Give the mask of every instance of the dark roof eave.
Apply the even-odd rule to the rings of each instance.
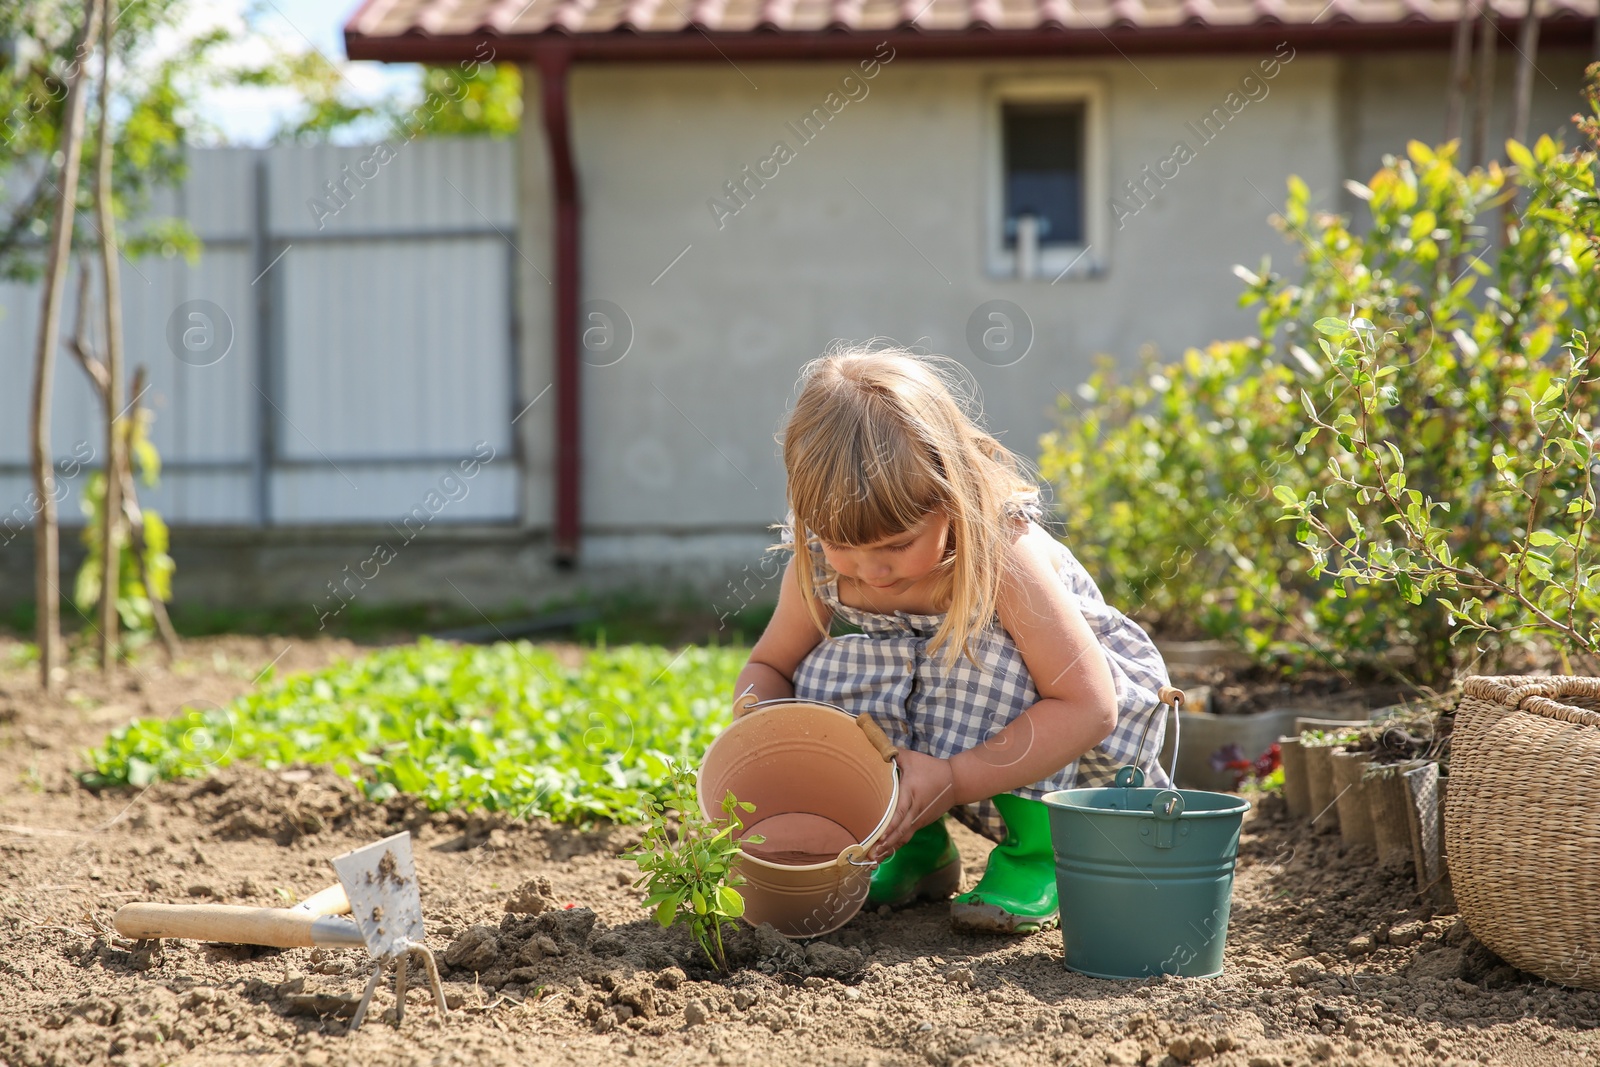
[[[486,43],[499,60],[535,61],[541,53],[559,53],[579,62],[659,62],[860,60],[868,58],[881,41],[890,44],[898,58],[962,59],[1133,54],[1206,54],[1269,51],[1285,40],[1298,51],[1387,51],[1449,48],[1455,25],[1449,22],[1368,23],[1346,20],[1317,25],[1253,24],[1235,27],[1181,26],[1168,28],[1068,29],[930,31],[902,28],[875,33],[840,30],[640,33],[629,29],[576,34],[559,31],[505,36],[490,32],[445,36],[416,33],[378,37],[345,31],[346,53],[351,60],[437,63],[484,58],[480,48]],[[1590,45],[1594,31],[1594,19],[1558,16],[1541,22],[1541,46]],[[1501,20],[1502,48],[1515,38],[1516,20]]]

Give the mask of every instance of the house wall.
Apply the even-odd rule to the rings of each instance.
[[[1411,136],[1435,142],[1443,133],[1448,56],[1430,53],[1347,57],[1299,53],[1207,144],[1192,131],[1268,54],[1182,59],[1148,57],[1002,63],[889,61],[808,144],[789,127],[839,89],[851,63],[592,66],[572,72],[572,128],[582,196],[586,356],[582,379],[584,547],[577,571],[553,570],[548,551],[554,460],[550,182],[536,77],[528,77],[524,133],[514,145],[415,142],[322,231],[307,212],[308,197],[371,149],[281,148],[267,155],[264,242],[252,243],[252,152],[198,152],[190,189],[168,206],[210,240],[200,264],[143,261],[152,286],[125,277],[130,329],[130,359],[150,362],[158,391],[156,438],[171,466],[150,500],[174,519],[180,600],[331,605],[327,585],[361,564],[439,477],[438,459],[482,435],[506,456],[473,488],[472,508],[452,510],[360,593],[367,602],[468,599],[474,606],[539,603],[612,587],[672,594],[690,588],[719,614],[775,594],[763,551],[784,508],[778,432],[800,367],[835,340],[886,337],[953,357],[981,398],[989,427],[1025,457],[1101,353],[1131,368],[1144,345],[1175,357],[1186,347],[1252,330],[1232,268],[1268,256],[1289,271],[1292,251],[1266,221],[1298,173],[1321,208],[1350,210],[1342,179],[1367,177]],[[1000,82],[1056,77],[1097,85],[1104,104],[1105,147],[1092,271],[1026,282],[991,275],[986,257],[996,149],[989,95]],[[221,303],[237,327],[234,354],[210,368],[180,365],[164,336],[175,303],[198,296]],[[1539,58],[1533,129],[1559,131],[1577,107],[1583,54],[1546,51]],[[1012,301],[1031,323],[1032,347],[1010,366],[968,345],[968,321],[987,300]],[[7,508],[26,497],[23,395],[0,394],[0,484]],[[36,299],[30,289],[1,287],[0,361],[26,381]],[[77,440],[98,441],[80,372],[64,359],[55,438],[65,459]],[[0,606],[30,596],[31,539],[8,528],[0,538]],[[770,156],[781,139],[795,155],[733,215],[724,184]],[[1133,201],[1122,186],[1171,155],[1180,138],[1196,153],[1171,180]],[[265,417],[276,433],[277,467],[250,463]],[[1497,114],[1509,112],[1511,59],[1496,72]],[[261,286],[281,318],[261,330]],[[284,408],[279,420],[257,400],[260,385]],[[514,320],[504,310],[508,281],[517,293]],[[436,437],[447,409],[455,437]],[[293,245],[255,286],[260,268]]]
[[[1345,206],[1344,178],[1365,178],[1413,137],[1436,143],[1443,136],[1447,54],[1344,56],[1301,52],[1208,144],[1191,129],[1269,55],[980,63],[890,61],[814,140],[803,144],[789,124],[822,102],[853,69],[845,63],[580,68],[572,76],[574,145],[583,193],[583,293],[621,307],[631,323],[633,346],[622,361],[583,370],[584,520],[588,562],[629,559],[631,531],[746,533],[758,549],[761,527],[783,513],[783,477],[775,442],[799,367],[835,340],[887,337],[954,357],[981,393],[988,424],[1016,451],[1032,456],[1059,403],[1105,353],[1129,367],[1145,345],[1174,357],[1187,347],[1252,331],[1254,314],[1238,307],[1234,264],[1256,265],[1264,254],[1292,271],[1292,250],[1266,221],[1284,202],[1286,178],[1299,174],[1322,209]],[[990,276],[985,267],[986,212],[996,145],[986,101],[997,82],[1028,76],[1090,78],[1103,86],[1108,135],[1105,169],[1113,193],[1187,141],[1196,156],[1134,213],[1095,202],[1107,225],[1093,276],[1025,281]],[[978,359],[965,337],[974,309],[995,298],[1012,301],[1031,319],[1035,341],[1024,359],[1003,368]],[[1533,124],[1535,131],[1560,131],[1577,104],[1584,55],[1548,52],[1540,56]],[[707,206],[744,167],[770,157],[778,140],[796,155],[731,218]],[[548,216],[544,184],[530,181],[520,188],[524,220]],[[1508,59],[1497,74],[1497,109],[1508,112],[1512,69]],[[547,328],[523,339],[531,361],[548,357]],[[522,159],[542,159],[542,132],[528,126]],[[527,320],[548,314],[540,299]]]

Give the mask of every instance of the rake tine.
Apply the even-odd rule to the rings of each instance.
[[[434,954],[424,946],[418,945],[413,947],[412,951],[419,953],[423,961],[438,1014],[442,1017],[447,1014],[448,1009],[443,992],[440,976]]]
[[[358,1005],[349,1029],[352,1033],[359,1028],[363,1022],[383,970],[383,960],[376,961],[362,998]]]
[[[395,1024],[398,1028],[403,1019],[406,996],[409,965],[410,951],[406,951],[398,954],[396,958],[396,981],[395,992],[396,996],[395,1017]]]

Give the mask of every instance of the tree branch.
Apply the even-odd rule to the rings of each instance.
[[[78,299],[75,322],[74,334],[69,343],[70,348],[94,386],[103,403],[109,387],[109,378],[106,366],[95,354],[88,339],[88,306],[90,302],[89,290],[91,285],[90,264],[86,258],[80,261],[78,275]]]

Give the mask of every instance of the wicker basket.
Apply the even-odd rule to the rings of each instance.
[[[1511,964],[1560,984],[1600,991],[1600,909],[1593,907],[1600,879],[1600,678],[1471,677],[1465,681],[1454,728],[1445,817],[1445,838],[1450,873],[1461,912],[1474,936]]]

